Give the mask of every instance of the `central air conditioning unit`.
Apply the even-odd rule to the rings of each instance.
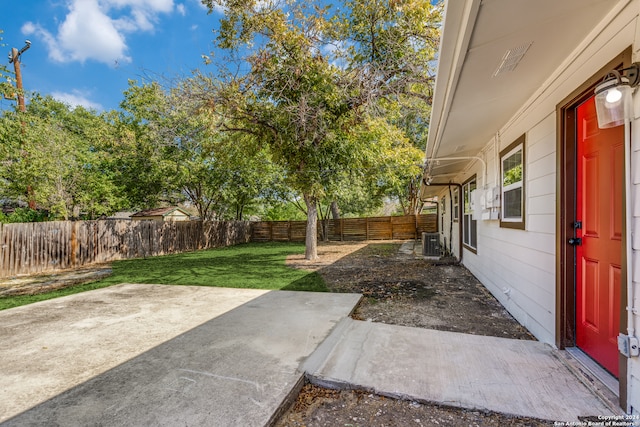
[[[432,257],[440,257],[441,254],[439,233],[422,233],[422,255]]]

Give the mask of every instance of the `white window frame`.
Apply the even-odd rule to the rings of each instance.
[[[477,181],[475,175],[462,184],[463,222],[463,246],[475,253],[477,252],[477,220],[473,219],[474,211],[473,213],[472,202],[473,192],[477,187]]]
[[[501,203],[500,226],[504,228],[525,229],[525,220],[526,216],[525,211],[526,200],[525,195],[526,178],[525,143],[525,135],[522,135],[500,153],[500,171]],[[505,185],[505,173],[504,164],[506,160],[513,156],[521,150],[521,163],[522,167],[521,180],[516,182]],[[520,188],[520,216],[507,216],[506,213],[507,206],[505,194],[509,192]]]
[[[458,187],[454,188],[452,192],[453,208],[452,217],[454,222],[458,222],[459,220],[459,192]]]

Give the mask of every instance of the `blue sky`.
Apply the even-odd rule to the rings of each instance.
[[[73,106],[80,105],[101,111],[117,109],[129,79],[142,80],[148,78],[159,80],[187,75],[195,68],[210,72],[202,59],[202,54],[209,54],[213,47],[213,30],[218,24],[221,13],[207,14],[207,9],[197,0],[0,0],[1,8],[0,28],[5,46],[0,47],[0,58],[12,72],[14,67],[8,63],[7,55],[12,47],[23,48],[26,39],[31,40],[31,48],[20,57],[24,91],[35,91],[43,95],[50,95]],[[10,108],[16,102],[0,99],[0,109]]]

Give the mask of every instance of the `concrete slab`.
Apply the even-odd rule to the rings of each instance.
[[[508,414],[534,417],[556,421],[578,421],[578,416],[615,415],[612,411],[575,376],[557,356],[554,349],[540,342],[507,339],[405,327],[344,319],[330,336],[302,366],[318,384],[364,388],[384,395],[474,409],[490,410]]]
[[[409,240],[402,243],[400,249],[399,247],[398,254],[401,256],[411,257],[415,257],[417,255],[416,248],[420,243],[420,241],[418,240]]]
[[[6,426],[52,425],[78,426],[155,425],[159,426],[198,425],[252,426],[265,425],[302,376],[298,366],[329,333],[338,322],[349,314],[359,299],[359,295],[228,289],[200,287],[126,284],[43,302],[0,312],[0,361],[0,376],[3,380],[0,396],[0,418]]]

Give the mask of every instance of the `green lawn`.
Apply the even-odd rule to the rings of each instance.
[[[142,259],[117,261],[112,264],[114,274],[100,281],[68,288],[39,295],[6,297],[0,298],[0,310],[121,283],[136,283],[211,286],[220,287],[327,292],[328,288],[319,274],[290,268],[285,265],[286,255],[304,253],[304,245],[293,243],[251,243],[224,248]]]

